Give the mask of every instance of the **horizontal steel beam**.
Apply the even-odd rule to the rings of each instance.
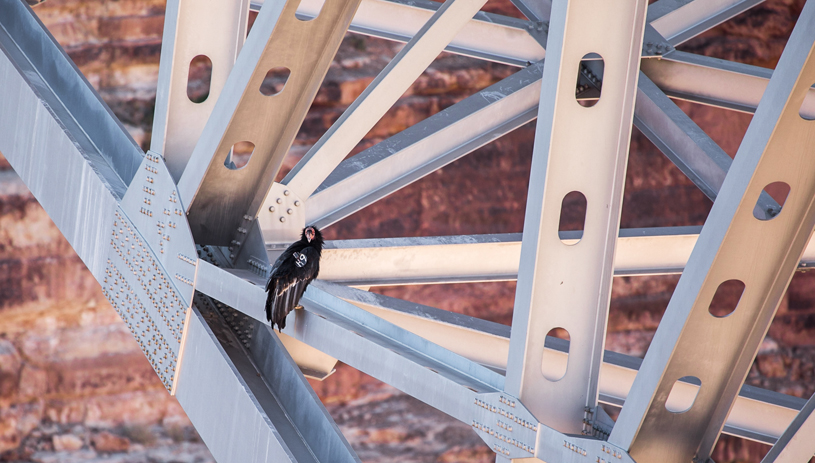
[[[545,52],[540,42],[545,42],[545,32],[542,25],[527,21],[489,13],[479,12],[456,36],[444,50],[448,52],[521,67],[544,58]],[[353,32],[400,42],[407,42],[418,32],[441,5],[441,3],[425,0],[398,1],[380,0],[363,0],[349,28]],[[297,11],[301,18],[314,18],[322,2],[315,0],[302,0]],[[265,1],[253,1],[250,7],[258,11]]]
[[[641,65],[641,69],[667,96],[694,102],[742,112],[753,113],[762,97],[773,71],[765,68],[682,52],[676,51],[660,60],[644,60]],[[810,118],[815,117],[815,89],[810,89],[801,108],[801,114]]]
[[[355,286],[369,286],[490,281],[507,281],[516,280],[520,255],[520,234],[503,234],[499,235],[476,235],[327,241],[321,262],[320,279]],[[700,227],[668,227],[670,228],[621,229],[615,262],[615,276],[681,274],[696,242]],[[815,242],[810,242],[803,255],[800,266],[805,269],[815,265]],[[283,250],[278,247],[267,247],[271,262]],[[562,238],[576,242],[580,236],[572,232],[564,232]]]
[[[510,327],[405,301],[317,280],[313,285],[315,290],[328,293],[366,310],[376,317],[365,320],[375,324],[378,317],[456,354],[502,373],[505,369],[509,345]],[[744,385],[728,418],[724,433],[764,443],[771,444],[780,436],[806,403],[802,399],[750,386]],[[214,298],[257,320],[266,320],[262,310],[265,294],[263,287],[264,279],[249,272],[231,271],[249,280],[243,282],[229,273],[202,261],[199,271],[199,280],[210,282],[206,274],[219,275],[217,282],[200,286],[202,291],[213,294]],[[600,402],[619,407],[623,405],[642,361],[638,358],[606,350],[600,372]],[[554,338],[548,338],[547,346],[559,352],[565,363],[568,349],[567,342]],[[693,395],[695,385],[686,383],[681,385],[682,394],[679,399]],[[309,316],[310,305],[306,305],[307,310],[292,312],[291,318],[304,316],[310,320],[315,320],[320,316]],[[294,321],[285,331],[298,337]],[[343,347],[338,343],[331,348],[338,357]],[[334,343],[321,337],[313,342]]]

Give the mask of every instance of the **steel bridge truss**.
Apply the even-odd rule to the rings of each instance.
[[[168,0],[151,150],[143,153],[23,0],[0,0],[0,150],[78,253],[130,329],[168,391],[176,396],[217,461],[343,462],[359,460],[303,376],[326,378],[340,360],[470,425],[502,461],[532,459],[550,462],[707,462],[721,432],[774,445],[765,462],[806,462],[815,452],[815,403],[742,384],[795,269],[815,263],[815,247],[807,246],[815,221],[815,175],[815,130],[815,3],[808,1],[775,71],[676,51],[673,47],[756,5],[762,0],[603,0],[512,0],[528,20],[479,12],[486,0],[448,0],[442,4],[421,0]],[[269,328],[262,312],[268,265],[307,223],[326,227],[536,118],[537,126],[523,235],[486,235],[333,241],[326,244],[321,273],[279,336]],[[715,203],[703,228],[618,229],[632,122]],[[406,43],[390,63],[280,183],[273,181],[347,30]],[[345,157],[442,50],[519,67],[516,73],[349,159]],[[682,274],[645,359],[603,351],[613,275]],[[378,285],[495,281],[518,279],[512,328],[356,289]],[[735,160],[731,160],[669,97],[755,114]],[[214,63],[208,100],[193,104],[186,94],[188,63],[201,54]],[[583,232],[557,232],[563,197],[577,191],[587,203]],[[707,309],[718,286],[736,279],[744,291],[732,315],[717,318]],[[284,87],[274,95],[259,91],[268,70],[283,67],[290,72]],[[251,161],[240,169],[232,162],[233,145],[249,141],[255,146]],[[779,202],[762,190],[769,184],[785,184],[789,196]],[[623,408],[615,424],[599,406],[600,402]],[[568,330],[570,342],[546,336],[553,327]],[[245,34],[249,10],[260,10],[250,34]]]

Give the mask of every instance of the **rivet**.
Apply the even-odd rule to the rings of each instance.
[[[274,206],[270,206],[269,208],[269,212],[273,212],[272,213],[275,211],[275,207]]]
[[[276,201],[278,204],[282,204],[282,200],[281,198],[277,198]]]
[[[288,210],[287,208],[287,213],[291,215],[292,213],[293,215],[293,209],[289,208]]]
[[[282,216],[280,218],[280,222],[285,222],[286,220],[286,218]]]
[[[289,190],[284,190],[283,194],[286,196],[289,196],[290,193]]]
[[[301,200],[295,200],[294,205],[297,207],[299,207],[301,202],[299,201]]]

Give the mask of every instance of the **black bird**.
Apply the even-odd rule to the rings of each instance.
[[[286,316],[296,307],[300,307],[299,302],[308,285],[319,275],[319,262],[324,241],[320,232],[315,226],[304,227],[300,240],[288,247],[278,258],[272,267],[271,274],[266,286],[267,298],[265,307],[267,319],[273,327],[277,324],[279,332],[285,328]]]

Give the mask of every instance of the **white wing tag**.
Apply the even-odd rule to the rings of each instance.
[[[299,268],[301,268],[305,266],[307,262],[307,258],[303,253],[295,252],[293,256],[295,260],[295,265]]]

